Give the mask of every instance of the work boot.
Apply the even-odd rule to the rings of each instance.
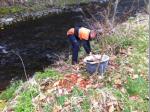
[[[76,61],[72,61],[72,65],[74,65],[78,64]]]

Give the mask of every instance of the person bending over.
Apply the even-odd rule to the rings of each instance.
[[[81,44],[82,46],[83,44],[84,49],[88,55],[89,54],[91,53],[90,40],[94,39],[96,36],[96,32],[93,30],[87,29],[89,28],[81,27],[77,27],[73,28],[70,28],[67,32],[67,38],[68,36],[70,43],[71,41],[72,49],[72,63],[73,65],[78,63],[78,52]]]

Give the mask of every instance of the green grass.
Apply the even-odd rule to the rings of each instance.
[[[92,99],[102,100],[101,96],[102,92],[104,94],[108,92],[110,96],[116,95],[115,96],[120,104],[123,112],[128,112],[137,111],[142,112],[142,111],[146,112],[148,109],[148,99],[147,101],[148,93],[148,75],[147,77],[148,69],[148,63],[147,61],[148,59],[146,51],[148,50],[148,33],[146,29],[145,31],[145,27],[136,27],[129,32],[131,33],[128,33],[125,28],[121,29],[123,34],[122,35],[114,34],[107,37],[106,38],[105,43],[107,47],[107,45],[114,46],[119,46],[119,50],[122,48],[126,50],[130,47],[132,47],[132,53],[129,55],[125,56],[119,53],[115,56],[118,57],[113,61],[119,65],[119,67],[115,68],[112,70],[106,72],[105,77],[104,79],[99,82],[104,84],[104,87],[100,88],[92,89],[93,88],[86,90],[85,91],[77,87],[73,88],[72,92],[66,95],[55,95],[58,93],[53,92],[47,95],[49,95],[53,98],[52,102],[47,103],[43,105],[44,112],[51,112],[54,108],[55,105],[59,106],[63,108],[66,102],[69,102],[71,106],[73,112],[81,112],[79,111],[88,112],[91,108],[91,103]],[[36,87],[31,86],[31,87],[27,89],[21,93],[20,93],[17,105],[15,108],[15,112],[30,112],[34,111],[35,108],[32,103],[32,98],[39,94]],[[62,77],[64,77],[62,75],[53,69],[46,69],[45,71],[41,72],[37,72],[35,75],[35,79],[40,82],[39,80],[48,78],[53,79],[56,81]],[[115,87],[115,80],[118,79],[118,76],[121,81],[121,88],[125,88],[126,92],[122,92],[119,87]],[[102,47],[101,45],[99,49],[98,43],[97,45],[94,40],[92,43],[92,48],[93,46],[95,50],[101,51]],[[129,67],[133,69],[132,73],[127,72],[126,67]],[[85,51],[84,53],[83,47],[80,52],[80,55],[84,55]],[[134,100],[130,98],[137,95],[138,99]],[[138,75],[138,78],[133,79],[132,75]],[[7,93],[13,93],[15,86],[11,89],[11,91]],[[9,99],[11,95],[8,95],[8,99]],[[83,74],[87,74],[85,71]],[[79,104],[78,101],[82,101]],[[7,99],[6,95],[5,94],[5,98]],[[3,96],[0,97],[3,98]]]
[[[37,72],[35,76],[35,79],[44,79],[50,77],[48,78],[55,79],[59,79],[61,77],[60,73],[59,73],[56,71],[52,69],[47,69],[43,72]]]
[[[21,83],[21,81],[17,81],[13,83],[8,87],[7,88],[7,89],[0,94],[0,100],[8,100],[12,98],[13,98],[15,91],[17,90]]]
[[[57,100],[58,105],[64,106],[65,101],[67,100],[67,96],[58,96],[60,97],[56,97],[56,102]]]
[[[110,72],[106,72],[106,76],[103,82],[105,83],[105,87],[112,88],[113,93],[115,94],[119,101],[123,103],[123,112],[129,112],[137,110],[142,112],[142,111],[146,112],[148,109],[148,99],[147,101],[148,93],[148,75],[147,77],[148,71],[148,58],[147,54],[148,46],[148,35],[149,35],[146,27],[142,27],[142,26],[143,25],[136,27],[129,32],[129,31],[124,28],[120,29],[123,32],[119,35],[115,34],[105,37],[105,40],[100,40],[100,45],[99,47],[96,41],[91,42],[91,45],[93,49],[93,51],[101,51],[102,49],[102,42],[104,42],[105,46],[115,47],[112,49],[114,50],[118,50],[123,49],[127,50],[130,46],[131,47],[133,48],[131,53],[128,57],[124,57],[120,55],[116,55],[117,58],[113,61],[119,65],[119,68],[115,69]],[[121,92],[118,88],[114,88],[114,81],[118,76],[121,78],[123,87],[124,88],[126,89],[126,93]],[[133,73],[131,74],[126,71],[125,67],[129,66],[128,65],[132,66],[129,68],[133,68]],[[137,95],[138,99],[134,101],[135,100],[130,99],[131,95],[132,97],[133,95]],[[138,75],[138,79],[130,79],[133,78],[129,75]],[[84,50],[81,50],[81,54],[83,55]],[[89,93],[93,94],[93,91],[89,91]],[[119,45],[118,49],[114,48]],[[108,55],[109,55],[109,51],[108,54],[106,53]],[[111,79],[110,81],[108,80]]]
[[[106,37],[107,38],[106,42],[107,40],[107,44],[113,45],[114,43],[117,47],[118,46],[121,48],[127,48],[127,47],[132,45],[133,41],[133,39],[129,37],[122,36],[118,35],[115,35]]]
[[[131,112],[131,103],[130,103],[128,94],[124,94],[120,91],[116,89],[112,89],[112,90],[114,94],[118,99],[119,101],[123,103],[123,112]]]
[[[148,89],[147,91],[148,86],[146,85],[148,85],[145,80],[141,77],[140,77],[136,79],[134,79],[134,80],[129,77],[128,78],[127,83],[125,85],[127,91],[129,95],[138,95],[145,96],[143,95],[148,94]]]
[[[122,48],[126,50],[130,47],[134,48],[129,56],[125,57],[121,56],[122,55],[117,55],[117,58],[113,61],[119,65],[119,68],[115,69],[110,72],[106,72],[106,76],[103,82],[104,82],[106,87],[113,88],[113,93],[115,94],[119,101],[123,102],[123,111],[125,112],[129,112],[137,110],[137,111],[144,112],[148,111],[148,99],[147,101],[148,93],[148,55],[147,57],[148,49],[148,39],[149,35],[147,26],[148,25],[144,24],[138,26],[135,24],[133,24],[133,28],[129,31],[125,28],[120,28],[121,32],[120,35],[116,34],[116,33],[105,38],[105,41],[101,40],[101,41],[105,42],[106,46],[110,45],[110,47],[119,46],[119,50],[120,49]],[[121,92],[118,88],[114,88],[114,80],[118,77],[120,77],[122,82],[123,88],[127,89],[126,90],[126,93]],[[92,47],[94,47],[94,50],[99,50],[99,52],[102,48],[102,46],[99,47],[95,42],[92,42]],[[133,70],[133,73],[128,73],[128,72],[125,68],[130,65],[130,66]],[[132,96],[135,95],[139,98],[135,101],[129,98]],[[131,75],[138,75],[138,78],[134,79],[133,80]],[[134,20],[133,18],[132,23],[134,23],[135,19]],[[109,52],[105,54],[109,55]]]
[[[83,96],[84,94],[84,92],[78,88],[76,87],[74,87],[72,91],[72,95],[75,96]]]
[[[44,106],[44,110],[42,111],[47,112],[52,112],[53,111],[52,108],[52,104],[50,103],[51,104],[47,104]]]
[[[18,5],[15,4],[11,6],[1,7],[0,10],[0,15],[3,16],[9,14],[23,13],[26,12],[34,12],[44,10],[53,6],[57,7],[61,7],[60,8],[65,6],[66,5],[72,5],[77,3],[77,1],[73,0],[65,0],[49,1],[39,1],[38,3],[34,2],[31,0],[27,2],[26,5],[20,5],[22,4]],[[83,0],[79,2],[83,3],[87,3],[89,1],[87,0]]]
[[[6,88],[7,89],[1,92],[3,93],[0,93],[0,110],[1,112],[6,105],[7,101],[9,101],[14,98],[12,97],[15,97],[15,92],[19,87],[21,85],[22,81],[15,81],[17,82],[13,82],[11,85],[10,83],[10,86]]]
[[[130,96],[131,92],[131,90],[130,92],[129,89],[127,93],[122,93],[120,90],[116,89],[112,89],[112,90],[114,94],[118,99],[118,101],[122,102],[123,106],[122,111],[125,112],[133,112],[131,111],[137,110],[141,112],[144,111],[142,112],[147,112],[148,110],[148,100],[145,100],[145,98],[140,97],[136,100],[131,100],[129,96]],[[142,91],[142,93],[136,92],[141,95],[144,94],[148,94],[143,92],[145,91]],[[135,89],[133,89],[133,86],[131,85],[130,85],[131,86],[130,91],[132,87],[133,91],[134,90],[137,90]],[[136,88],[138,87],[136,87],[134,86]],[[142,88],[143,90],[143,87]]]
[[[73,112],[80,112],[80,109],[75,105],[73,105]]]
[[[32,98],[36,96],[37,94],[38,96],[37,88],[35,87],[29,87],[26,91],[22,92],[19,97],[18,100],[17,104],[15,108],[15,112],[33,112],[34,111],[34,107],[32,103]]]
[[[81,102],[81,107],[83,110],[83,112],[89,112],[90,107],[90,103],[88,97],[86,97],[85,99],[84,97],[82,104]]]

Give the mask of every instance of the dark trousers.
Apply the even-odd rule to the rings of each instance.
[[[83,45],[84,49],[88,55],[91,51],[91,49],[89,40],[81,40],[77,37],[74,35],[70,35],[72,36],[68,36],[70,41],[72,45],[72,64],[79,62],[78,61],[78,53],[81,43]]]

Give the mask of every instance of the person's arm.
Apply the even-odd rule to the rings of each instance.
[[[91,50],[91,48],[89,40],[82,40],[82,44],[87,54],[90,54]]]

